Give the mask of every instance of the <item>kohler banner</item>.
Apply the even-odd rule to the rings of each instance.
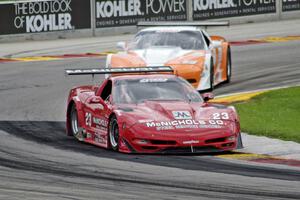
[[[234,17],[241,16],[254,15],[261,14],[276,13],[276,0],[193,0],[193,19],[195,20],[212,19],[217,18]]]
[[[6,34],[29,33],[35,33],[55,31],[74,30],[80,29],[91,28],[90,1],[86,0],[47,0],[43,1],[23,1],[19,3],[12,3],[0,4],[0,35]]]
[[[183,20],[187,20],[186,0],[96,0],[95,10],[96,16],[96,28],[107,27],[113,27],[131,25],[135,25],[139,21],[164,21]]]
[[[291,11],[300,10],[300,0],[282,0],[282,11]]]

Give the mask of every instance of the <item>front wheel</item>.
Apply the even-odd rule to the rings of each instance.
[[[83,139],[82,130],[82,128],[80,128],[78,119],[78,115],[77,110],[75,104],[74,104],[71,109],[70,114],[70,124],[72,135],[80,141],[84,140]]]
[[[111,148],[115,151],[118,151],[119,147],[120,139],[118,123],[116,116],[113,116],[110,121],[109,126],[109,140]]]
[[[244,148],[242,140],[241,133],[239,133],[237,143],[237,149],[241,149]]]

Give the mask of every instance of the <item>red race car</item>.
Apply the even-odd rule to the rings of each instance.
[[[168,72],[172,72],[172,68],[166,66],[158,67],[121,68],[103,69],[72,69],[66,70],[66,74],[70,75],[101,74],[116,74],[105,79],[101,85],[80,86],[72,89],[69,94],[66,117],[67,135],[74,136],[79,140],[112,150],[128,153],[189,153],[212,152],[228,151],[243,147],[240,132],[239,119],[234,107],[208,103],[207,100],[213,97],[210,93],[204,94],[203,97],[185,80],[172,74],[165,74]],[[157,74],[158,71],[163,74]]]

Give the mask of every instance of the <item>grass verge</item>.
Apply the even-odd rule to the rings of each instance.
[[[294,141],[300,143],[300,87],[292,87],[290,88],[280,89],[267,92],[257,96],[252,99],[248,101],[234,104],[239,114],[241,123],[241,127],[242,131],[251,134],[264,136],[286,140]]]

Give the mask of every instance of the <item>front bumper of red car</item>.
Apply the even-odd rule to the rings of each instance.
[[[228,129],[211,129],[211,130],[187,132],[178,133],[180,132],[169,133],[145,131],[142,130],[138,131],[134,131],[128,130],[123,133],[119,150],[126,153],[202,153],[215,152],[230,151],[236,149],[237,147],[239,137],[239,133],[234,133]]]

